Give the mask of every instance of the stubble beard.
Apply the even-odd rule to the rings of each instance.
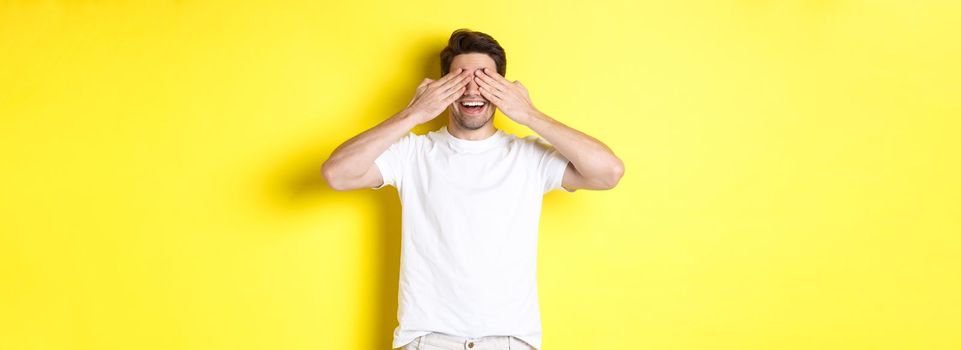
[[[489,122],[492,118],[494,114],[492,110],[486,117],[471,117],[465,116],[461,113],[452,111],[453,118],[461,128],[468,130],[476,130],[481,128]]]

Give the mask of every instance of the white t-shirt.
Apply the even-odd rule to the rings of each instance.
[[[541,349],[541,323],[536,278],[536,262],[538,227],[544,193],[556,189],[572,192],[561,186],[568,160],[546,141],[536,136],[518,137],[500,130],[484,140],[463,140],[450,135],[445,127],[425,135],[407,134],[393,144],[375,160],[385,182],[374,190],[390,185],[397,188],[402,203],[402,230],[398,306],[398,327],[394,330],[392,347],[398,348],[427,333],[436,332],[472,338],[494,335],[511,335],[524,341],[537,349]]]

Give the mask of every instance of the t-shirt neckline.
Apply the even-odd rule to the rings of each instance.
[[[473,153],[485,151],[498,145],[505,139],[505,135],[503,131],[498,128],[493,135],[481,140],[472,140],[460,139],[449,133],[447,126],[444,126],[438,131],[454,150],[462,152]]]

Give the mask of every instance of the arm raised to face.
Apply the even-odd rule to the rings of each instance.
[[[518,123],[527,126],[545,139],[570,161],[564,175],[562,185],[572,191],[579,188],[595,190],[605,190],[614,188],[624,174],[624,163],[615,155],[611,149],[597,139],[564,124],[539,111],[533,104],[525,87],[518,81],[509,81],[494,71],[486,69],[474,71],[482,95],[494,104],[508,117]]]
[[[375,126],[349,139],[335,149],[322,166],[322,175],[332,189],[340,191],[376,187],[383,183],[382,175],[374,162],[389,146],[406,134],[414,127],[435,118],[464,93],[465,87],[472,77],[469,73],[459,70],[449,73],[436,81],[425,78],[417,88],[414,96],[406,108]]]

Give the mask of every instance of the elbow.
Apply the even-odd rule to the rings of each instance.
[[[343,183],[339,179],[337,175],[336,170],[327,160],[321,167],[321,172],[324,179],[330,188],[336,191],[342,191],[347,190]]]
[[[604,181],[604,189],[612,189],[616,187],[620,180],[623,176],[624,172],[624,166],[623,162],[619,159],[615,158],[615,161],[610,165],[608,173]]]

